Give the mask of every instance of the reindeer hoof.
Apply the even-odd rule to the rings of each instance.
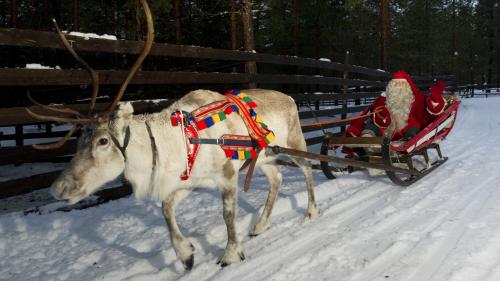
[[[268,230],[271,226],[271,224],[267,223],[263,225],[261,224],[256,224],[252,230],[250,231],[249,236],[253,237],[261,234]]]
[[[306,218],[313,220],[319,217],[319,213],[320,213],[317,207],[315,206],[309,208],[306,216],[308,217]]]
[[[183,261],[182,262],[184,267],[186,271],[190,271],[192,268],[194,264],[194,255],[192,254],[187,260]]]
[[[237,252],[237,254],[238,255],[231,258],[226,254],[221,258],[217,261],[217,265],[218,263],[221,267],[225,267],[231,264],[236,262],[240,262],[245,260],[245,256],[243,252],[241,251]]]
[[[191,270],[194,264],[194,256],[193,251],[194,253],[195,248],[192,243],[190,243],[187,239],[180,242],[182,243],[177,244],[176,253],[178,258],[182,263],[184,267],[187,271]]]

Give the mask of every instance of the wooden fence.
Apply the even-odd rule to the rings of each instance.
[[[172,86],[188,89],[199,86],[217,90],[243,87],[251,83],[257,83],[259,87],[281,90],[292,96],[301,108],[315,107],[313,111],[304,110],[299,113],[302,120],[314,118],[327,118],[334,120],[362,111],[365,106],[361,104],[372,100],[380,95],[390,77],[390,72],[324,60],[189,46],[166,44],[155,44],[147,60],[130,84],[145,87],[140,91],[155,92],[152,97],[164,100],[159,103],[138,101],[133,104],[137,113],[158,111],[180,96],[153,90],[158,87]],[[58,52],[57,61],[65,69],[30,69],[0,66],[0,88],[3,92],[13,91],[17,93],[36,92],[40,100],[46,99],[53,103],[69,102],[68,106],[83,113],[87,110],[87,105],[78,101],[78,95],[61,93],[51,94],[43,89],[69,87],[72,91],[85,89],[91,82],[87,73],[81,69],[67,69],[75,64],[67,54],[56,34],[49,32],[0,28],[0,51],[7,50],[26,54],[26,50],[35,50],[40,63],[44,63],[44,52]],[[38,151],[24,144],[26,140],[62,137],[66,132],[51,130],[52,124],[43,123],[27,114],[24,107],[29,106],[35,111],[44,113],[42,109],[35,105],[24,104],[20,106],[0,108],[0,127],[14,128],[12,133],[0,134],[0,141],[14,141],[16,146],[0,147],[0,165],[45,161],[66,161],[75,150],[76,140],[71,140],[61,149],[49,151]],[[104,55],[118,57],[122,65],[134,60],[134,55],[140,53],[143,43],[138,41],[87,39],[81,37],[67,36],[75,50],[83,55],[90,64],[97,63]],[[48,186],[56,173],[52,173],[48,176],[39,175],[28,179],[29,185],[23,185],[21,180],[17,180],[15,185],[10,182],[0,182],[0,197],[19,193],[23,190]],[[165,67],[172,65],[169,60],[187,59],[192,66],[199,61],[213,65],[218,65],[217,71],[174,71],[180,67]],[[117,86],[121,83],[126,74],[125,70],[108,69],[99,71],[101,85]],[[324,129],[333,129],[338,130],[347,123],[340,123],[326,127],[304,127],[308,145],[319,144],[322,140],[322,134],[313,132]],[[453,76],[441,76],[439,77],[414,77],[416,84],[423,89],[429,86],[434,78],[443,80],[452,87]],[[234,72],[245,68],[235,66],[241,66],[248,61],[258,62],[259,73]],[[24,129],[27,125],[38,125],[46,129],[39,132],[26,133]],[[110,99],[99,99],[96,109],[105,108]],[[133,100],[144,97],[128,93],[124,99]],[[29,63],[29,56],[23,55],[18,61]],[[348,62],[348,54],[344,60]]]
[[[467,85],[463,85],[455,87],[455,93],[459,96],[465,98],[481,97],[485,97],[487,98],[491,96],[500,96],[500,84],[471,84]]]

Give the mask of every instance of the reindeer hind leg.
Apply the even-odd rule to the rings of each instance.
[[[260,217],[258,222],[253,228],[250,232],[250,236],[256,236],[264,232],[270,228],[269,218],[272,212],[273,206],[275,202],[280,186],[281,186],[283,177],[279,169],[276,165],[272,164],[264,164],[259,167],[267,177],[269,182],[269,191],[265,206]]]
[[[316,205],[313,183],[312,170],[311,163],[307,160],[303,158],[290,156],[290,158],[301,170],[305,176],[307,192],[308,192],[308,207],[306,216],[311,219],[316,219],[319,215],[319,211]],[[287,143],[290,148],[305,151],[307,151],[307,146],[305,141],[297,119],[297,123],[295,126],[291,125]]]

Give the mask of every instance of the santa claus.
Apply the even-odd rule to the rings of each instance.
[[[415,86],[410,76],[405,71],[399,71],[394,73],[392,79],[388,84],[385,93],[375,100],[373,104],[366,108],[363,114],[371,113],[371,118],[365,122],[365,119],[359,119],[352,122],[346,131],[350,135],[355,137],[362,136],[383,136],[393,140],[405,139],[409,139],[416,135],[419,131],[427,125],[437,116],[443,112],[446,106],[446,101],[441,97],[446,85],[441,81],[437,81],[430,89],[430,93],[427,97]]]

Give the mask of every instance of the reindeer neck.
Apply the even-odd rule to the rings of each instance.
[[[172,127],[169,120],[166,119],[166,113],[160,113],[144,115],[135,115],[129,124],[130,130],[130,142],[126,151],[127,157],[125,172],[125,177],[132,183],[135,193],[139,198],[148,193],[156,197],[156,190],[164,187],[157,186],[159,177],[168,178],[164,175],[171,175],[167,177],[173,181],[172,185],[178,184],[179,177],[184,170],[186,159],[186,150],[181,131],[178,127]]]

